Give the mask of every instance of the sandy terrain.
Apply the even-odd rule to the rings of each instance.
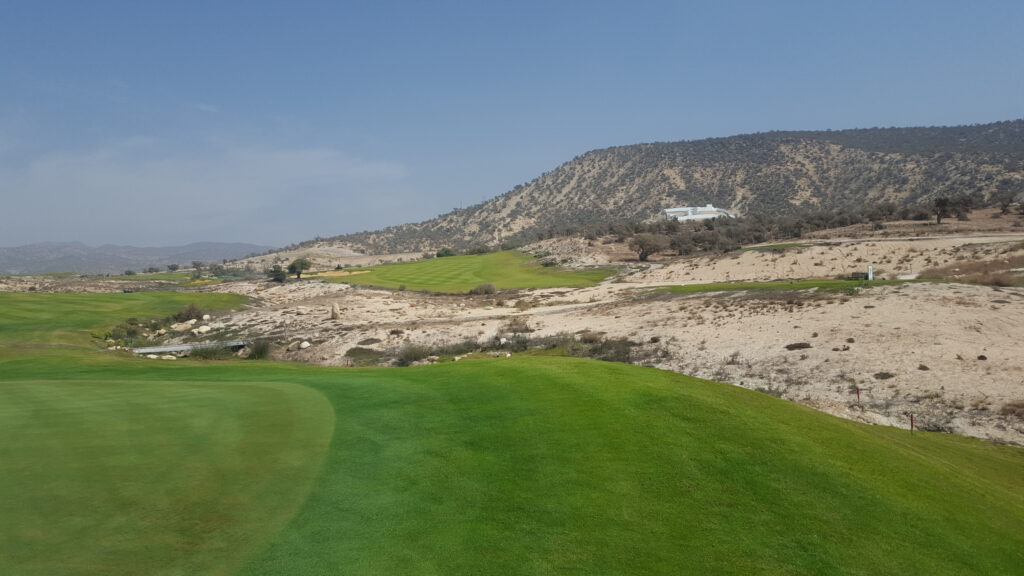
[[[1024,402],[1024,356],[1018,352],[1024,335],[1024,290],[960,284],[908,284],[865,289],[854,295],[817,295],[812,292],[760,295],[725,293],[684,296],[655,291],[657,285],[734,280],[829,277],[865,268],[872,261],[879,276],[910,276],[929,266],[1003,257],[1024,252],[1024,235],[835,241],[777,252],[750,250],[720,258],[664,259],[642,270],[637,262],[621,262],[624,247],[574,239],[547,243],[538,250],[588,264],[628,264],[622,277],[592,288],[531,290],[490,296],[443,296],[359,288],[313,281],[278,285],[271,283],[236,283],[208,288],[246,293],[257,298],[257,305],[213,322],[215,333],[271,336],[280,343],[280,357],[341,367],[351,363],[345,352],[357,346],[384,351],[415,343],[430,346],[473,338],[481,342],[493,340],[512,317],[521,317],[539,336],[596,331],[608,338],[624,337],[642,344],[633,349],[633,361],[760,390],[843,417],[878,424],[908,427],[911,413],[917,426],[1024,445],[1024,421],[1013,403]],[[328,319],[334,302],[343,311],[341,320]],[[789,351],[785,345],[802,343],[809,347]],[[312,343],[308,349],[296,349],[300,340]]]

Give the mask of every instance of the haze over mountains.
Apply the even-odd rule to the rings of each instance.
[[[225,259],[235,259],[267,251],[270,247],[241,243],[223,243],[205,242],[193,243],[182,246],[158,247],[140,247],[107,245],[93,248],[78,242],[66,243],[40,243],[0,249],[0,273],[17,274],[35,274],[59,272],[71,272],[83,274],[120,274],[129,269],[139,272],[148,267],[163,268],[170,264],[189,265],[194,261],[209,263],[219,263]]]
[[[481,244],[526,243],[551,230],[657,217],[661,210],[670,206],[715,204],[741,214],[757,213],[782,214],[802,209],[852,209],[867,203],[890,202],[902,205],[929,202],[935,197],[969,194],[987,203],[1000,188],[1024,192],[1024,119],[960,127],[876,128],[833,131],[773,132],[691,141],[639,144],[590,151],[493,199],[419,223],[394,226],[378,231],[344,235],[329,239],[378,254],[436,249],[441,246],[464,248]]]

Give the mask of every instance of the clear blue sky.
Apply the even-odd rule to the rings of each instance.
[[[591,149],[642,142],[685,140],[771,130],[972,124],[1024,117],[1024,1],[759,2],[448,2],[286,2],[0,1],[0,247],[43,241],[164,245],[201,240],[241,241],[273,245],[421,220],[494,197]]]

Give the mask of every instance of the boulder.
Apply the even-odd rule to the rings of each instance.
[[[304,350],[305,349],[309,348],[311,346],[310,342],[306,341],[303,341],[299,346],[299,348]]]
[[[330,315],[330,320],[341,320],[341,311],[339,306],[336,302],[332,304]]]
[[[158,359],[159,357],[159,356],[154,354],[153,354],[146,355],[146,358],[151,359]]]
[[[165,360],[176,360],[177,358],[176,356],[168,354],[169,355],[164,355],[160,357],[160,359]]]
[[[200,334],[204,334],[209,332],[213,329],[208,325],[203,325],[196,329]]]
[[[206,314],[202,316],[202,320],[205,321],[203,322],[211,320],[211,316],[208,314]]]

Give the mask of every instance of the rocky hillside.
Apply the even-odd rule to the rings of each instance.
[[[938,196],[973,195],[982,203],[993,203],[998,193],[1024,192],[1024,119],[976,126],[913,128],[883,128],[814,132],[775,132],[692,141],[642,144],[591,151],[489,201],[427,221],[330,239],[378,254],[436,249],[442,246],[464,247],[533,241],[551,230],[657,217],[662,209],[673,206],[714,204],[742,214],[759,212],[781,214],[807,208],[846,209],[881,201],[903,204],[926,202]]]

